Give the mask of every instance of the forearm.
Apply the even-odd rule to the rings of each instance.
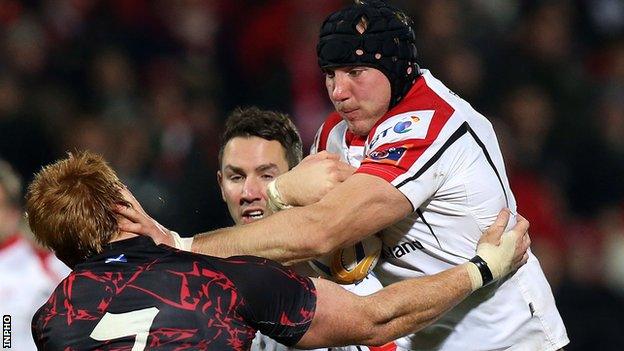
[[[260,221],[241,226],[230,227],[195,235],[192,246],[192,252],[221,257],[227,257],[237,255],[253,255],[268,258],[286,264],[291,264],[325,254],[329,249],[325,236],[331,234],[331,227],[323,228],[323,211],[307,208],[295,208],[275,214]]]
[[[330,345],[381,345],[424,328],[460,302],[473,291],[472,284],[464,264],[434,275],[406,280],[388,286],[372,295],[362,297],[356,295],[329,281],[322,279],[313,279],[317,292],[317,303],[315,315],[311,327],[298,345],[302,349]]]
[[[289,264],[310,259],[326,254],[339,247],[354,243],[377,232],[404,217],[412,210],[410,203],[398,190],[384,180],[373,176],[356,174],[340,185],[317,203],[311,205],[289,209],[275,214],[259,221],[242,226],[238,226],[215,231],[197,236],[194,240],[193,251],[200,253],[225,257],[236,255],[254,255],[269,258],[285,264]]]
[[[472,263],[467,263],[434,275],[411,279],[395,283],[372,295],[365,297],[365,304],[374,322],[370,334],[370,340],[365,340],[366,344],[377,345],[383,344],[404,335],[418,331],[434,322],[464,299],[474,290],[466,266]]]

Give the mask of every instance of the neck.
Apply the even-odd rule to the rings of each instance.
[[[112,238],[109,242],[121,241],[122,240],[133,238],[138,236],[139,235],[129,233],[127,232],[119,232],[117,235]]]

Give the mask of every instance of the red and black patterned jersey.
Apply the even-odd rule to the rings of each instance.
[[[33,335],[39,350],[220,350],[248,350],[257,330],[286,345],[295,345],[309,328],[316,307],[316,292],[312,281],[270,260],[249,256],[240,256],[223,259],[184,252],[162,245],[156,246],[150,238],[138,237],[109,244],[103,252],[76,266],[73,272],[61,282],[49,299],[33,317]]]

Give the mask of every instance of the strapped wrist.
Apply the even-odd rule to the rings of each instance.
[[[171,230],[170,233],[173,239],[175,247],[176,248],[180,250],[187,251],[191,252],[192,243],[194,238],[192,237],[187,238],[187,237],[183,238],[176,232]]]
[[[268,205],[270,209],[274,212],[280,211],[284,209],[291,208],[292,206],[286,203],[282,198],[276,186],[276,179],[268,183],[267,189]]]
[[[494,280],[492,273],[487,263],[483,258],[478,255],[477,255],[470,259],[470,262],[474,264],[478,269],[482,280],[482,286],[484,286],[490,283]]]

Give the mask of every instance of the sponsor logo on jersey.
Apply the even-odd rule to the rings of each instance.
[[[397,147],[393,147],[386,149],[372,151],[364,161],[375,162],[379,163],[398,164],[405,154],[408,149],[412,145],[404,145]]]
[[[382,248],[382,258],[399,258],[416,250],[426,251],[425,247],[420,242],[416,240],[405,242],[401,242],[397,245],[391,247],[384,244]]]
[[[125,254],[120,254],[119,256],[115,257],[106,258],[105,263],[111,263],[115,262],[126,263],[127,261],[127,257],[126,259]]]
[[[411,129],[412,124],[418,123],[420,120],[420,118],[416,116],[410,116],[412,120],[398,122],[393,128],[393,131],[396,133],[401,134],[409,132],[413,129]]]
[[[394,142],[406,139],[406,138],[415,139],[423,139],[426,137],[428,129],[434,114],[434,110],[426,110],[424,111],[412,111],[400,114],[392,117],[380,124],[376,133],[369,143],[369,149],[374,149],[375,145],[381,140],[388,142]]]

